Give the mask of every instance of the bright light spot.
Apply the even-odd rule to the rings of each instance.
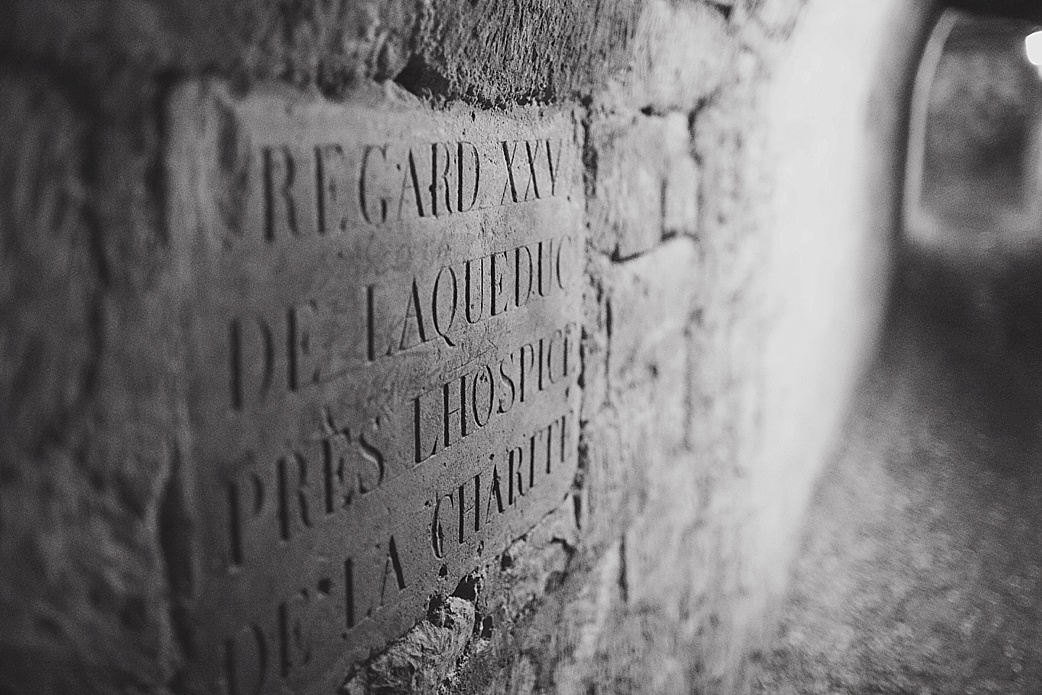
[[[1025,37],[1025,46],[1028,60],[1035,66],[1042,66],[1042,31],[1037,31]]]

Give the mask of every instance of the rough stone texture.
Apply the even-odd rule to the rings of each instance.
[[[676,112],[664,117],[610,115],[591,123],[588,147],[597,153],[594,192],[588,204],[592,226],[599,234],[592,242],[601,251],[617,259],[624,259],[649,251],[658,245],[667,234],[694,233],[697,223],[698,168],[690,154],[690,137],[686,115]]]
[[[513,0],[431,0],[425,9],[409,80],[418,80],[416,87],[448,96],[471,98],[488,103],[522,100],[550,100],[563,98],[594,87],[623,65],[642,4],[641,0],[591,3],[580,0],[536,0],[520,3]]]
[[[94,87],[110,83],[113,72],[161,74],[214,70],[248,79],[275,78],[303,86],[316,84],[335,91],[342,85],[366,76],[384,79],[395,76],[405,66],[421,4],[413,0],[357,1],[349,0],[290,2],[263,0],[252,2],[227,0],[201,5],[190,0],[163,2],[148,0],[104,0],[85,4],[72,0],[14,1],[9,8],[0,39],[5,54],[42,63],[87,78]]]
[[[680,3],[663,0],[650,0],[640,16],[633,41],[632,57],[626,69],[609,82],[606,93],[636,108],[656,113],[683,112],[693,110],[721,88],[727,78],[739,45],[734,39],[735,25],[729,25],[719,8],[707,3]]]
[[[369,692],[404,695],[408,693],[426,694],[436,692],[453,674],[457,661],[463,653],[475,629],[475,609],[472,602],[453,596],[431,598],[427,618],[400,640],[394,643],[381,655],[367,664],[361,673],[350,677],[343,688],[344,695],[362,695]]]
[[[588,246],[584,314],[580,469],[571,494],[541,524],[434,604],[427,620],[357,671],[346,691],[496,693],[741,692],[747,684],[747,655],[768,628],[810,491],[878,323],[886,286],[904,77],[926,16],[912,1],[830,3],[826,0],[583,2],[578,0],[286,1],[189,2],[14,0],[0,30],[0,433],[0,692],[176,692],[185,643],[179,594],[188,578],[167,570],[164,559],[184,559],[185,492],[169,482],[191,440],[186,414],[184,325],[176,311],[176,273],[164,224],[163,102],[176,81],[206,74],[244,90],[263,79],[339,97],[357,85],[391,78],[436,102],[461,98],[483,106],[537,100],[584,107]]]
[[[662,450],[669,451],[683,444],[687,421],[687,382],[674,377],[684,373],[687,367],[685,356],[687,340],[687,330],[694,308],[695,285],[690,274],[697,265],[697,253],[691,239],[678,238],[637,259],[616,265],[609,279],[608,308],[610,314],[608,372],[611,404],[625,414],[639,414],[635,421],[648,420],[653,429],[650,436]],[[642,408],[641,404],[654,404],[654,408]],[[656,477],[653,470],[648,477]]]
[[[170,360],[136,332],[124,331],[126,316],[137,312],[146,298],[129,296],[129,263],[110,266],[113,254],[133,255],[104,233],[118,223],[111,188],[128,182],[137,171],[109,172],[110,156],[101,146],[122,147],[119,137],[104,129],[90,131],[91,121],[47,75],[6,73],[3,79],[2,203],[3,282],[3,391],[0,525],[4,560],[1,574],[0,662],[8,666],[0,676],[0,688],[15,692],[103,692],[154,687],[169,678],[174,654],[159,538],[159,502],[174,451],[161,432],[176,433],[177,415],[157,395],[158,383],[168,375]],[[139,284],[148,276],[139,265],[135,277]],[[123,214],[132,213],[133,201],[127,196]]]

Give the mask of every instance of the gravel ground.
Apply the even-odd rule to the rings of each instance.
[[[1042,434],[1042,341],[1007,337],[1029,335],[995,310],[994,285],[962,286],[963,305],[952,314],[934,300],[901,303],[879,357],[863,387],[835,461],[824,476],[814,502],[780,628],[772,648],[763,655],[753,692],[775,694],[948,694],[963,693],[1042,694]]]

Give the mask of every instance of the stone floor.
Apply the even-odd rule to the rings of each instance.
[[[1001,305],[996,282],[959,283],[957,277],[948,290],[925,300],[911,288],[900,295],[890,331],[856,405],[836,460],[823,478],[814,503],[782,623],[771,649],[762,656],[754,692],[766,694],[935,695],[961,693],[1042,694],[1042,341],[1035,337],[1036,318]]]

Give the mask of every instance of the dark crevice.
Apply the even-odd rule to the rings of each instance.
[[[444,98],[450,91],[449,81],[436,71],[419,55],[413,53],[406,65],[396,77],[394,81],[404,89],[418,97],[425,99],[434,99],[440,97]]]
[[[624,535],[620,540],[619,545],[619,564],[618,583],[621,601],[625,605],[629,600],[629,592],[627,571],[626,548],[626,540]]]
[[[585,195],[587,207],[595,195],[598,172],[598,153],[593,144],[590,131],[592,123],[592,100],[588,98],[582,101],[582,114],[581,118],[582,138],[581,146]]]
[[[726,20],[730,21],[734,12],[734,8],[732,3],[724,3],[708,1],[709,6],[718,11]]]
[[[461,579],[451,595],[471,602],[475,602],[480,591],[480,587],[481,581],[479,576],[473,574],[469,574]]]

